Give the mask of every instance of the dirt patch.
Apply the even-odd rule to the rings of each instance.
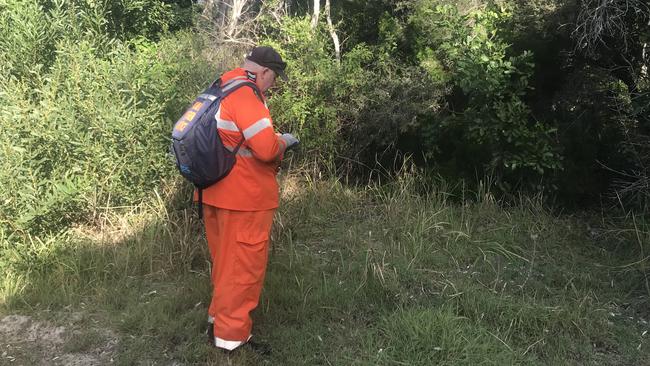
[[[64,326],[47,321],[37,320],[31,316],[17,315],[9,315],[0,319],[0,365],[21,365],[90,366],[112,364],[114,351],[117,344],[117,338],[110,330],[91,328],[84,324],[83,316],[75,313],[67,318],[69,323]]]

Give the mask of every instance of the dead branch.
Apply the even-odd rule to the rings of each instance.
[[[575,28],[572,35],[576,42],[576,49],[581,50],[592,56],[596,55],[598,47],[606,45],[606,39],[608,38],[620,40],[623,51],[627,51],[630,44],[630,39],[631,35],[626,26],[626,17],[633,13],[637,16],[646,18],[650,16],[650,8],[645,0],[582,0]]]

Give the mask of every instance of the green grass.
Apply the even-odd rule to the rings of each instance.
[[[254,312],[256,338],[271,345],[274,353],[265,357],[245,348],[229,358],[205,345],[202,333],[210,294],[206,245],[191,209],[175,209],[162,198],[153,199],[149,204],[129,209],[113,209],[99,214],[94,227],[71,230],[66,240],[36,241],[4,252],[9,254],[0,288],[0,313],[40,314],[44,310],[63,315],[70,309],[93,315],[96,327],[108,328],[120,339],[115,354],[116,364],[167,364],[174,360],[184,364],[285,365],[650,365],[650,344],[646,333],[650,312],[644,259],[650,236],[642,220],[618,220],[616,227],[589,213],[579,216],[556,216],[538,201],[522,198],[517,205],[499,205],[486,193],[477,194],[472,200],[454,202],[442,190],[417,195],[418,179],[405,174],[394,182],[380,187],[354,188],[333,180],[319,181],[291,178],[285,181],[284,203],[277,214],[267,277],[259,308]],[[101,336],[91,328],[69,339],[65,349],[80,352],[101,343]]]

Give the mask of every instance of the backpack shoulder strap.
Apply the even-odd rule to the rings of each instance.
[[[237,78],[229,81],[221,88],[224,97],[244,86],[247,86],[252,88],[255,94],[261,102],[264,102],[261,93],[256,84],[252,82],[247,79],[241,79]]]
[[[224,86],[220,88],[222,94],[220,98],[224,98],[233,92],[237,90],[242,87],[246,86],[251,87],[253,91],[260,101],[260,102],[264,103],[261,92],[260,91],[256,84],[252,82],[247,79],[236,78],[227,82]],[[245,137],[243,136],[243,132],[240,131],[242,138],[233,151],[233,154],[236,154],[245,140]],[[221,83],[220,79],[214,82],[217,83]]]

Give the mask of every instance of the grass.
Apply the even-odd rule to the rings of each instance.
[[[539,200],[522,198],[516,205],[500,205],[485,191],[466,200],[454,200],[441,189],[418,195],[418,177],[405,173],[392,183],[357,189],[334,180],[315,180],[290,177],[284,179],[283,204],[276,216],[268,273],[259,308],[254,312],[256,338],[271,345],[273,353],[265,357],[247,349],[228,357],[206,346],[202,334],[210,293],[207,248],[191,208],[178,209],[174,199],[157,196],[146,205],[130,208],[110,209],[97,213],[96,225],[78,228],[62,236],[14,247],[0,286],[0,313],[49,314],[53,322],[64,321],[70,309],[94,316],[94,326],[109,329],[119,338],[114,362],[123,365],[144,364],[259,365],[650,365],[648,291],[645,282],[649,236],[647,224],[637,217],[608,224],[596,215],[560,216],[551,213]],[[91,349],[101,342],[101,334],[91,329],[70,338],[65,348],[72,351]]]

